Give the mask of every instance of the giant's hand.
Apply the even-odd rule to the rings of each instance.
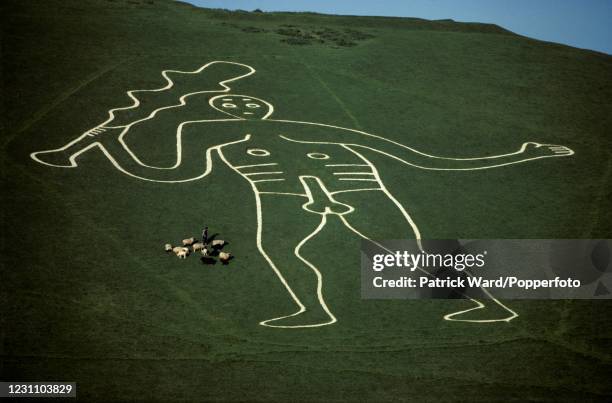
[[[527,142],[522,145],[520,152],[521,152],[527,156],[533,158],[556,157],[572,156],[575,152],[566,146],[549,144],[543,144],[535,142]]]
[[[102,134],[106,137],[113,135],[117,139],[123,129],[109,129],[100,127],[96,127],[84,133],[63,146],[59,148],[34,152],[30,154],[31,158],[37,162],[49,166],[63,168],[73,168],[77,167],[76,158],[86,151],[94,147]]]

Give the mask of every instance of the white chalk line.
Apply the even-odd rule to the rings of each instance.
[[[219,149],[218,153],[223,162],[250,183],[255,198],[256,206],[257,229],[256,232],[256,244],[260,253],[265,259],[298,307],[298,309],[295,313],[266,320],[259,323],[260,325],[270,327],[282,327],[282,325],[271,325],[267,323],[299,315],[307,310],[306,308],[297,296],[273,261],[266,252],[263,246],[262,241],[263,221],[260,194],[253,181],[244,175],[227,160],[221,149]],[[322,219],[321,223],[311,235],[318,233],[326,221]],[[305,325],[304,327],[318,327],[315,325]],[[330,317],[334,319],[336,318],[329,312]],[[326,326],[328,323],[318,325],[319,326]]]
[[[281,328],[310,328],[326,326],[337,322],[337,319],[329,309],[323,297],[323,278],[319,270],[299,253],[301,248],[312,238],[318,234],[324,227],[327,221],[327,214],[321,214],[321,221],[317,228],[300,242],[294,249],[294,255],[299,259],[313,271],[317,278],[317,298],[321,307],[330,318],[328,321],[319,323],[300,325],[275,325],[270,323],[293,315],[279,317],[260,322],[261,325],[270,327]],[[305,308],[301,313],[305,312],[308,309]]]
[[[178,150],[177,159],[177,163],[170,167],[158,167],[145,164],[140,161],[136,155],[132,152],[124,141],[124,137],[133,125],[154,118],[159,111],[168,109],[181,107],[186,105],[186,99],[192,95],[208,93],[229,92],[231,88],[226,84],[250,76],[257,71],[253,68],[245,64],[226,61],[212,61],[193,71],[163,70],[161,74],[166,80],[166,85],[160,88],[154,89],[142,89],[130,90],[125,93],[133,100],[133,104],[125,107],[114,108],[109,110],[107,120],[91,129],[62,147],[55,149],[34,152],[30,154],[31,158],[40,163],[49,166],[68,168],[73,168],[77,166],[73,158],[71,160],[72,166],[65,166],[50,164],[43,161],[36,156],[39,154],[62,151],[82,140],[91,133],[96,134],[100,133],[99,129],[121,129],[122,131],[119,137],[119,141],[126,150],[137,163],[145,167],[156,169],[173,169],[180,165],[181,155],[180,151],[182,147],[180,141],[182,133],[182,129],[185,124],[196,123],[201,123],[209,121],[226,121],[222,119],[189,121],[180,124],[176,134]],[[115,118],[115,112],[125,110],[136,108],[140,105],[140,100],[134,96],[135,93],[144,92],[159,92],[167,90],[174,86],[172,79],[168,77],[168,73],[183,74],[198,74],[210,66],[217,63],[221,63],[237,65],[245,67],[249,70],[248,73],[233,77],[229,79],[217,82],[224,90],[215,90],[197,91],[180,96],[178,104],[157,108],[146,117],[132,122],[124,126],[105,126]],[[237,119],[226,119],[228,121]]]
[[[140,100],[134,96],[135,93],[144,92],[159,92],[167,90],[174,86],[174,82],[168,76],[169,73],[178,74],[198,74],[211,65],[221,63],[237,65],[245,67],[250,71],[248,73],[224,80],[217,83],[225,89],[222,90],[198,91],[186,94],[179,98],[180,103],[159,108],[153,111],[150,115],[145,118],[137,120],[126,126],[114,126],[117,127],[129,127],[133,125],[152,118],[161,110],[169,109],[184,106],[186,103],[185,99],[190,96],[198,94],[222,92],[229,92],[231,88],[225,84],[250,76],[257,71],[252,67],[241,63],[225,61],[212,61],[193,71],[167,70],[163,70],[161,74],[166,80],[166,85],[157,89],[143,89],[131,90],[126,93],[134,102],[132,105],[124,107],[114,108],[108,111],[109,118],[99,126],[104,126],[115,118],[115,112],[125,110],[136,108],[140,105]]]
[[[255,183],[259,182],[251,179],[245,174],[241,172],[227,160],[220,147],[217,152],[224,163],[250,183],[253,192],[256,200],[257,232],[257,236],[256,241],[258,249],[275,273],[283,285],[299,308],[295,313],[266,320],[259,323],[259,325],[278,328],[310,328],[330,325],[337,322],[337,319],[330,310],[324,300],[322,292],[323,288],[323,278],[319,270],[299,253],[301,248],[312,238],[318,234],[325,225],[327,221],[326,217],[327,213],[320,214],[322,217],[320,224],[314,231],[303,239],[294,249],[294,255],[310,268],[315,274],[317,278],[317,298],[322,308],[331,320],[322,323],[302,325],[275,325],[269,323],[292,317],[301,314],[307,310],[288,283],[278,268],[265,251],[262,243],[263,217],[261,205],[260,195],[264,193],[257,190]],[[304,184],[305,195],[297,194],[299,196],[306,196],[309,201],[302,206],[305,210],[310,211],[304,206],[314,201],[309,187]],[[318,181],[324,191],[328,192],[318,177],[313,177]],[[288,193],[272,192],[264,192],[267,194],[285,195]],[[328,197],[333,201],[333,196],[327,193]],[[353,208],[343,203],[337,202],[348,206],[353,212]],[[300,181],[304,182],[303,177],[300,177]]]
[[[268,119],[271,121],[292,123],[296,123],[333,128],[352,132],[356,133],[388,142],[400,147],[429,158],[449,160],[460,161],[470,161],[477,160],[494,159],[523,153],[528,144],[538,147],[561,147],[568,152],[568,155],[572,155],[575,153],[570,149],[568,147],[534,142],[527,142],[522,145],[521,149],[515,152],[503,154],[480,157],[463,158],[445,157],[437,156],[425,153],[403,144],[386,138],[381,136],[354,129],[346,128],[338,126],[320,123],[300,121],[277,119]],[[311,143],[330,144],[334,144],[336,143],[320,142],[313,142]],[[491,166],[492,167],[496,167],[510,164],[502,164]],[[414,166],[425,169],[436,169],[434,168],[427,168],[414,165]],[[550,157],[548,156],[542,156],[534,159]],[[517,162],[523,162],[531,159],[527,159]],[[440,170],[453,170],[451,169],[437,169]],[[358,144],[351,144],[355,146],[361,146]]]
[[[404,207],[385,186],[376,167],[364,156],[348,146],[342,146],[352,152],[366,163],[370,168],[379,182],[381,189],[390,200],[395,204],[409,224],[415,236],[419,250],[424,251],[421,234],[416,224]],[[478,304],[477,307],[445,315],[443,318],[450,321],[458,321],[474,323],[491,323],[501,321],[509,321],[519,316],[516,312],[512,310],[502,303],[492,295],[485,288],[481,287],[482,290],[496,303],[507,310],[512,314],[509,318],[498,320],[494,319],[490,320],[451,319],[455,316],[477,309],[484,307],[483,303],[468,297]],[[345,221],[342,216],[343,221]]]
[[[124,140],[124,136],[128,133],[129,129],[124,129],[119,137],[119,141],[123,147],[138,164],[144,167],[162,170],[173,170],[180,166],[182,162],[182,135],[184,126],[191,124],[213,122],[219,122],[236,121],[237,119],[208,119],[204,120],[197,120],[187,121],[180,123],[177,129],[176,136],[177,158],[176,162],[171,167],[164,167],[149,165],[141,161],[131,150]]]
[[[315,230],[298,244],[294,250],[294,254],[316,273],[317,281],[317,297],[320,304],[324,311],[329,315],[330,321],[317,324],[294,326],[291,327],[319,327],[333,324],[337,322],[337,318],[332,313],[325,302],[323,295],[323,278],[321,272],[311,263],[299,254],[301,248],[312,238],[318,234],[324,227],[327,221],[327,214],[321,214],[321,222]]]
[[[250,140],[250,135],[244,135],[246,136],[242,139],[226,143],[206,149],[206,169],[202,174],[195,177],[178,180],[161,180],[155,179],[155,180],[146,178],[130,173],[120,166],[120,165],[112,156],[101,143],[96,142],[85,148],[78,153],[74,154],[70,159],[74,163],[77,156],[91,147],[98,146],[107,158],[108,158],[115,168],[129,176],[146,181],[164,183],[182,183],[201,179],[210,174],[213,170],[212,157],[212,151],[219,151],[221,147]]]
[[[184,180],[174,181],[169,181],[153,180],[132,174],[123,169],[102,144],[98,142],[94,143],[71,156],[71,162],[75,164],[75,159],[82,153],[86,151],[91,147],[98,146],[115,167],[122,172],[130,176],[143,180],[156,182],[173,183],[183,182],[200,179],[212,172],[212,162],[211,153],[214,149],[222,156],[221,148],[225,146],[250,140],[251,135],[245,135],[244,139],[226,143],[207,149],[206,153],[207,167],[206,171],[201,175],[197,177]],[[300,314],[306,311],[306,307],[299,303],[300,310],[293,314],[272,319],[259,323],[264,326],[288,328],[313,327],[325,326],[338,322],[325,303],[322,294],[318,298],[321,306],[332,319],[327,322],[318,324],[285,326],[279,325],[271,325],[267,323]],[[319,231],[315,231],[302,241],[298,246],[294,252],[298,258],[314,271],[317,276],[318,285],[317,286],[318,293],[322,293],[323,281],[320,271],[316,267],[299,255],[299,249],[310,239],[316,235]],[[449,314],[444,317],[445,320],[458,321],[480,322],[485,323],[499,320],[469,320],[455,319],[453,317],[475,309],[479,309],[485,306],[479,302],[477,307]],[[282,181],[285,179],[266,179],[253,181],[248,178],[248,174],[243,174],[234,167],[223,157],[222,158],[225,162],[237,172],[251,182],[252,186],[256,183],[261,182]],[[383,190],[398,206],[413,226],[413,223],[401,205],[382,187],[376,190]],[[500,302],[493,298],[488,291],[483,289],[492,299],[511,312],[516,316],[504,320],[509,321],[518,315]],[[307,211],[324,216],[328,214],[335,214],[327,211],[324,213],[316,212],[304,207]],[[350,211],[342,214],[337,214],[340,216],[354,211],[353,207],[344,203],[334,201],[349,207]],[[376,171],[374,174],[378,179],[370,179],[370,181],[378,181],[381,186],[383,186]],[[306,195],[310,202],[314,201],[312,194],[308,191]],[[359,156],[360,158],[365,159],[362,155],[353,150],[348,147],[344,147]],[[328,193],[330,200],[333,200],[333,195],[344,191],[338,191],[340,192]],[[326,189],[319,177],[312,177],[321,183],[321,188]],[[267,259],[270,266],[277,271],[276,266],[272,267],[271,260],[269,257]],[[260,251],[264,257],[268,256],[261,248]],[[276,192],[267,192],[267,194],[280,194]],[[290,286],[282,279],[286,288]],[[370,164],[369,166],[375,170],[374,166]],[[323,226],[327,220],[322,220]],[[291,289],[290,294],[295,295]],[[310,189],[306,185],[305,189]],[[351,226],[349,229],[355,230]],[[258,194],[256,199],[259,200]],[[276,276],[280,275],[279,271]],[[258,193],[255,187],[255,192]],[[302,177],[300,179],[303,183]]]
[[[235,166],[236,169],[240,169],[247,168],[265,166],[275,166],[279,164],[277,163],[264,163],[262,164],[253,164],[249,165]]]
[[[252,176],[262,175],[271,174],[282,174],[285,172],[279,171],[271,171],[269,172],[263,172],[245,173],[244,175],[249,177]]]
[[[330,325],[337,322],[337,318],[333,314],[325,302],[323,295],[323,277],[318,268],[300,254],[300,250],[309,240],[313,238],[323,229],[327,222],[327,214],[335,214],[340,216],[355,211],[353,207],[333,199],[332,195],[327,189],[319,177],[313,176],[299,176],[300,180],[304,187],[308,201],[301,207],[305,210],[312,213],[321,215],[321,221],[317,228],[298,243],[294,250],[294,255],[299,259],[315,273],[317,280],[317,298],[321,307],[330,319],[324,322],[312,324],[298,325],[274,325],[269,323],[300,314],[307,310],[302,303],[298,304],[304,309],[293,314],[270,319],[260,322],[261,325],[280,328],[310,328]],[[310,188],[304,180],[310,177],[315,180],[331,202],[341,204],[348,207],[350,211],[340,214],[332,213],[327,206],[323,213],[308,209],[308,204],[315,202]],[[281,275],[277,273],[284,283],[286,287],[290,288]],[[252,187],[257,194],[257,199],[261,193],[257,191],[255,187]],[[274,192],[266,192],[269,194],[281,194]],[[298,297],[292,292],[292,296]],[[258,208],[262,208],[259,203]]]
[[[212,170],[211,152],[216,149],[221,155],[220,149],[224,146],[246,141],[250,140],[251,136],[247,135],[242,139],[234,142],[230,142],[214,147],[207,149],[206,155],[207,165],[206,171],[201,176],[180,181],[167,181],[153,180],[135,175],[125,171],[113,157],[108,152],[101,143],[94,143],[71,156],[71,162],[74,163],[76,158],[80,154],[97,145],[116,168],[122,172],[130,176],[147,181],[171,183],[183,182],[193,180],[199,179],[209,174]],[[368,162],[368,164],[362,164],[368,166],[376,172],[371,174],[376,175],[376,179],[367,179],[367,181],[377,181],[381,187],[380,189],[370,189],[373,190],[383,190],[389,198],[395,203],[407,219],[416,235],[419,243],[420,243],[420,234],[416,226],[401,204],[385,189],[375,167],[360,154],[349,147],[343,145],[343,147],[355,154],[363,160]],[[473,321],[469,320],[453,319],[453,317],[472,310],[481,308],[480,306],[485,307],[480,301],[478,307],[453,313],[445,316],[444,320],[463,321]],[[285,179],[267,179],[256,181],[250,180],[247,175],[242,173],[236,169],[234,169],[254,186],[254,183],[274,181],[282,181]],[[301,305],[304,309],[290,315],[269,320],[267,322],[274,320],[297,315],[305,311],[307,309]],[[313,268],[320,276],[320,273],[312,264],[308,262],[309,267]],[[335,323],[335,320],[331,322],[317,325],[318,326],[322,326]],[[313,199],[311,194],[306,195],[311,202]],[[354,207],[346,205],[350,208],[350,212],[354,211]],[[312,211],[305,208],[307,210],[313,213],[320,214],[322,213]],[[320,278],[321,283],[318,287],[322,289],[322,278]],[[267,194],[279,194],[276,192],[267,192]],[[226,163],[231,167],[231,164],[223,158]],[[330,317],[336,318],[329,311]],[[505,306],[493,298],[496,302],[505,307]],[[339,191],[332,194],[341,193],[344,191]],[[515,315],[517,314],[506,307],[511,312]],[[315,325],[308,325],[304,327],[312,327]],[[289,287],[285,280],[285,287]],[[333,199],[332,195],[330,192],[330,199]],[[329,309],[325,304],[325,309],[329,310]],[[264,251],[262,255],[267,256]],[[489,322],[487,320],[478,322]],[[311,237],[317,234],[314,232]],[[299,259],[304,259],[300,256],[298,256]],[[287,139],[294,142],[296,140]],[[291,326],[295,328],[300,326]],[[319,182],[320,178],[316,177]],[[268,258],[269,263],[272,261]],[[272,267],[277,271],[276,267]],[[125,144],[124,147],[128,148]],[[326,213],[321,215],[326,215]],[[349,228],[353,230],[352,227]]]
[[[209,100],[209,106],[214,109],[225,114],[241,120],[246,120],[239,115],[233,114],[225,110],[217,108],[214,104],[215,100],[223,97],[223,95],[219,95],[214,97]],[[274,113],[274,106],[270,103],[262,99],[253,97],[251,99],[255,99],[261,102],[268,107],[268,112],[260,119],[265,120]],[[232,94],[232,96],[240,97],[243,95],[236,94]]]
[[[362,188],[360,189],[352,189],[342,190],[331,192],[332,195],[338,194],[352,192],[369,191],[373,191],[375,190],[380,191],[383,189],[379,188]]]
[[[371,169],[382,190],[385,194],[398,208],[411,227],[415,236],[417,244],[420,250],[424,251],[422,244],[420,231],[411,217],[400,202],[388,191],[383,182],[376,167],[364,156],[348,146],[343,145],[344,148],[350,151],[365,162]],[[477,307],[452,313],[444,316],[444,320],[477,323],[490,323],[503,321],[507,322],[519,316],[516,312],[512,310],[491,295],[489,291],[482,287],[480,288],[497,304],[512,314],[509,317],[501,319],[486,319],[481,320],[461,319],[454,319],[455,316],[477,309],[483,308],[485,305],[481,302],[467,297],[477,303]],[[360,236],[373,242],[374,241],[360,233],[351,226],[342,215],[339,216],[348,228]],[[352,211],[355,211],[351,205]]]
[[[367,166],[369,165],[363,164],[325,164],[326,167],[342,167],[355,166],[362,167]]]
[[[113,120],[115,111],[131,109],[139,106],[140,102],[133,94],[139,92],[155,92],[164,91],[173,87],[174,82],[168,77],[167,73],[186,74],[197,74],[212,64],[221,63],[239,65],[250,69],[248,73],[218,82],[225,89],[212,91],[199,91],[186,94],[180,98],[179,104],[158,108],[147,117],[133,122],[126,126],[116,126],[125,128],[119,137],[120,141],[136,161],[144,166],[157,169],[174,169],[180,162],[171,167],[158,167],[142,164],[139,160],[124,143],[123,137],[132,125],[153,118],[158,111],[170,108],[182,107],[186,104],[185,100],[188,96],[202,93],[227,92],[231,89],[225,84],[254,74],[256,70],[252,67],[242,63],[223,61],[213,61],[202,66],[198,69],[193,71],[163,70],[162,75],[166,80],[167,84],[163,87],[156,89],[131,90],[126,93],[135,102],[130,106],[108,110],[109,118],[99,126],[103,126]],[[571,155],[575,153],[567,147],[534,143],[525,143],[519,151],[512,153],[474,158],[457,158],[441,157],[427,154],[397,142],[359,130],[345,128],[333,125],[300,121],[270,119],[274,121],[306,124],[334,128],[357,133],[382,140],[399,146],[426,157],[451,160],[480,160],[498,158],[522,153],[528,144],[532,144],[538,147],[545,146],[555,147],[564,150],[559,154],[534,157],[529,159],[484,167],[468,168],[437,168],[425,167],[410,163],[393,155],[369,147],[356,144],[351,145],[367,148],[383,154],[407,164],[418,168],[432,170],[473,170],[493,168],[536,159],[545,158],[558,155],[562,156]],[[213,104],[214,98],[227,97],[223,95],[219,95],[208,101],[210,106],[219,111],[238,119],[243,120],[240,116],[233,115],[223,110],[216,108]],[[208,121],[224,121],[223,120],[202,120],[181,123],[177,132],[177,143],[180,138],[180,134],[183,124],[192,123],[200,123]],[[267,119],[274,111],[273,105],[263,100],[259,100],[267,105],[269,111],[262,119]],[[43,152],[31,153],[32,158],[45,165],[55,166],[38,159],[35,154]],[[65,149],[76,142],[78,139],[59,149],[43,151],[44,152],[57,151]],[[326,142],[315,142],[319,144],[339,144]],[[236,95],[248,99],[253,98],[243,95]]]
[[[369,172],[336,172],[332,174],[335,175],[373,175],[373,173]]]
[[[376,166],[364,156],[360,153],[349,147],[345,145],[341,146],[355,155],[365,163],[369,167],[380,187],[380,190],[384,192],[387,197],[397,206],[400,211],[404,216],[409,224],[417,240],[419,247],[421,247],[421,235],[419,230],[415,223],[411,217],[404,208],[402,204],[397,201],[393,195],[388,191],[381,178]]]
[[[449,168],[427,167],[415,164],[396,156],[377,149],[356,143],[340,142],[318,141],[309,141],[292,139],[284,135],[278,135],[283,139],[299,143],[335,145],[349,146],[363,148],[379,153],[413,167],[426,170],[445,171],[468,171],[488,169],[511,165],[544,158],[556,157],[561,155],[556,154],[539,156],[503,163],[478,167],[462,168]],[[482,160],[500,158],[522,154],[529,144],[537,144],[539,147],[548,145],[532,142],[528,142],[523,144],[520,150],[516,152],[478,158],[458,158],[434,157],[440,159],[462,161]],[[343,128],[336,126],[316,123],[284,120],[277,120],[269,119],[272,121],[290,122],[315,125],[346,130],[368,135],[397,145],[401,144],[384,138],[380,136],[376,136],[352,129]],[[417,151],[409,147],[401,145],[402,147],[416,153],[429,157],[431,156]],[[574,155],[574,152],[567,147],[567,151],[562,156]]]
[[[288,192],[274,192],[262,191],[258,191],[259,194],[281,195],[286,195],[303,197],[307,198],[308,196],[305,194],[294,193]]]
[[[232,117],[228,119],[218,119],[187,121],[181,123],[177,129],[177,161],[172,167],[159,167],[143,164],[122,139],[133,125],[152,118],[161,110],[185,106],[187,96],[203,93],[227,92],[231,89],[225,84],[254,74],[256,70],[247,65],[232,62],[216,61],[202,66],[198,70],[187,72],[172,70],[162,70],[162,75],[167,81],[166,87],[150,90],[131,90],[126,93],[135,102],[130,106],[108,110],[109,118],[101,124],[88,131],[62,148],[32,153],[31,157],[41,164],[60,167],[37,159],[36,154],[47,152],[62,151],[86,137],[98,135],[109,129],[123,129],[118,140],[135,162],[147,168],[158,169],[174,169],[182,163],[182,128],[188,124],[225,121],[237,121],[245,119],[214,107],[213,100],[228,95],[219,95],[208,101],[211,107]],[[376,179],[342,178],[338,180],[351,180],[374,181],[379,182],[380,188],[347,189],[328,193],[331,201],[334,194],[349,192],[378,190],[383,191],[398,208],[412,228],[418,243],[421,248],[421,237],[418,229],[404,208],[388,191],[382,182],[375,167],[364,157],[353,149],[353,147],[365,148],[379,153],[413,167],[430,170],[479,170],[515,164],[548,157],[574,155],[573,151],[567,147],[533,142],[524,143],[518,152],[474,158],[453,158],[430,155],[389,139],[358,130],[325,124],[300,121],[267,119],[272,121],[311,125],[339,129],[382,140],[426,157],[445,160],[463,161],[488,160],[522,154],[530,146],[537,148],[548,147],[554,154],[526,158],[511,162],[480,167],[460,168],[436,168],[420,166],[383,151],[356,143],[294,140],[281,135],[286,140],[302,143],[321,144],[331,144],[341,146],[359,156],[367,164],[328,164],[324,166],[368,166],[372,168]],[[125,126],[104,126],[114,119],[114,112],[139,107],[140,101],[133,95],[138,92],[154,92],[167,90],[174,85],[173,81],[168,77],[167,73],[197,74],[213,63],[225,63],[239,65],[249,68],[248,73],[219,82],[224,89],[215,91],[198,91],[181,96],[179,104],[158,108],[145,118],[133,122]],[[237,169],[261,166],[272,166],[278,163],[245,165],[234,167],[226,160],[221,151],[222,147],[250,140],[251,136],[247,134],[244,138],[210,147],[206,151],[206,169],[204,173],[192,178],[181,180],[155,180],[132,174],[121,167],[100,142],[92,143],[70,156],[70,167],[77,167],[76,158],[84,152],[97,146],[117,169],[128,176],[147,181],[165,183],[180,183],[203,178],[212,171],[212,162],[211,153],[216,150],[225,163],[250,182],[253,191],[255,195],[258,214],[258,249],[276,273],[300,309],[294,314],[265,321],[266,322],[298,315],[306,309],[295,295],[271,260],[261,246],[261,233],[262,227],[260,194],[288,195],[312,198],[312,195],[286,192],[259,192],[255,186],[256,182],[281,181],[285,179],[265,179],[258,181],[251,180]],[[327,214],[337,214],[327,211],[325,213],[313,212],[323,216],[322,221],[318,228],[301,242],[293,253],[320,276],[318,270],[299,255],[300,248],[310,239],[316,235],[325,224]],[[444,320],[472,322],[495,322],[501,320],[468,320],[454,319],[454,316],[485,307],[480,301],[473,300],[478,306],[473,308],[445,315]],[[491,299],[510,312],[513,316],[503,321],[510,321],[519,315],[493,297],[487,290],[482,289]],[[266,119],[274,112],[274,106],[265,101],[259,100],[268,107],[268,113],[261,119]],[[322,326],[336,322],[334,316],[327,312],[335,321],[315,326]],[[354,228],[350,227],[353,232],[362,237]],[[318,181],[322,184],[320,178],[312,176]],[[323,300],[322,307],[327,308]],[[322,289],[322,276],[321,283],[319,289]],[[358,173],[344,173],[353,175]]]
[[[306,175],[300,175],[299,179],[306,193],[308,200],[309,201],[302,205],[302,208],[307,211],[316,214],[320,214],[324,215],[329,214],[333,214],[342,215],[351,213],[355,210],[352,206],[338,201],[334,199],[333,195],[327,188],[323,182],[320,178],[316,176]],[[312,194],[312,192],[305,179],[313,179],[317,182],[318,186],[324,193],[328,200],[333,204],[338,204],[346,206],[349,209],[346,212],[339,214],[331,212],[327,206],[324,213],[318,212],[311,209],[307,206],[316,202]]]
[[[278,178],[273,179],[264,179],[251,181],[254,183],[268,182],[285,181],[285,179],[280,178]]]
[[[461,294],[477,305],[475,307],[445,315],[443,318],[449,321],[458,321],[476,323],[490,323],[504,321],[508,322],[518,316],[515,312],[506,307],[500,303],[504,307],[514,314],[507,318],[502,319],[484,320],[480,320],[452,319],[452,317],[475,310],[485,308],[485,305],[481,302],[462,293]],[[362,238],[371,242],[393,255],[395,253],[378,242],[374,241],[366,236],[350,225],[350,224],[344,217],[340,217],[345,226]],[[435,276],[420,267],[416,266],[414,267],[428,276],[434,278]]]

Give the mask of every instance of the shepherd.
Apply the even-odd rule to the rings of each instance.
[[[208,241],[208,226],[204,226],[206,227],[202,230],[202,241],[204,245],[207,245]]]

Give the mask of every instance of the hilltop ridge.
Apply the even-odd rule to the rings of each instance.
[[[176,2],[182,6],[206,13],[213,18],[226,19],[234,19],[246,21],[257,21],[256,19],[267,21],[281,21],[285,19],[298,17],[306,23],[320,22],[332,20],[336,24],[375,28],[387,28],[421,30],[435,30],[457,32],[472,32],[508,34],[514,33],[494,24],[471,22],[457,22],[451,19],[430,20],[412,17],[370,16],[335,14],[329,14],[305,11],[287,12],[280,11],[266,12],[257,12],[242,10],[233,10],[201,7],[181,1]]]

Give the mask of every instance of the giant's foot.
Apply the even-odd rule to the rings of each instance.
[[[484,323],[509,322],[519,316],[518,314],[497,300],[487,300],[486,304],[478,300],[469,298],[473,303],[477,306],[448,314],[443,317],[446,320],[450,321],[474,323]]]
[[[329,312],[320,308],[318,309],[304,309],[294,314],[267,320],[260,322],[260,325],[269,327],[280,328],[310,328],[330,325],[338,321],[330,312]]]

